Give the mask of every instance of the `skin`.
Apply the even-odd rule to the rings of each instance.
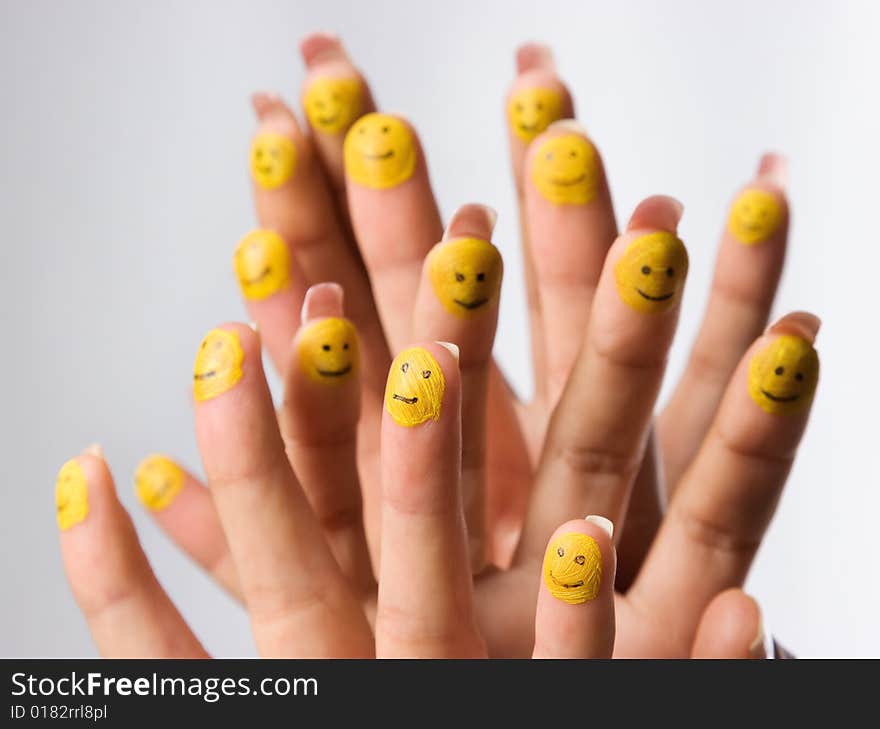
[[[141,503],[151,510],[160,511],[168,507],[176,498],[184,486],[185,476],[179,466],[170,459],[161,455],[152,455],[143,460],[137,468],[134,479],[136,492]]]
[[[290,259],[286,243],[276,232],[268,230],[256,230],[247,234],[240,242],[234,254],[233,264],[242,295],[246,299],[259,301],[272,296],[290,286]]]
[[[359,184],[375,189],[383,189],[399,185],[411,177],[415,168],[418,154],[413,139],[408,127],[399,119],[388,115],[373,113],[363,117],[351,128],[346,136],[344,149],[346,170],[349,177]]]
[[[290,139],[281,134],[267,131],[255,137],[252,144],[250,154],[251,173],[256,184],[265,189],[272,190],[281,186],[291,179],[296,169],[297,157],[296,149]]]
[[[207,334],[200,345],[194,364],[193,377],[193,393],[197,401],[207,400],[222,394],[236,385],[242,376],[242,365],[243,355],[239,339],[235,332],[216,329]]]

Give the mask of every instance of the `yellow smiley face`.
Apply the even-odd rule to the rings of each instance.
[[[802,338],[791,335],[781,335],[753,356],[749,364],[748,384],[750,396],[767,413],[786,415],[796,413],[806,408],[812,400],[817,385],[819,370],[818,356],[812,345]]]
[[[499,292],[502,274],[502,260],[497,248],[488,241],[472,238],[464,238],[444,243],[433,250],[429,264],[430,279],[436,295],[447,311],[461,317],[467,317],[478,313],[495,300]]]
[[[414,138],[406,124],[397,118],[377,113],[371,113],[360,118],[351,128],[346,136],[344,144],[344,157],[346,173],[356,182],[367,187],[378,189],[393,187],[405,181],[412,175],[415,168],[417,156]]]
[[[568,533],[560,536],[549,544],[544,558],[543,569],[544,582],[552,596],[569,604],[580,604],[593,599],[597,596],[601,585],[602,563],[601,552],[597,543],[592,537],[578,533]]]
[[[60,530],[64,531],[83,521],[89,513],[87,485],[86,479],[79,463],[75,460],[69,460],[61,468],[57,476],[55,494],[57,523]]]
[[[673,234],[666,232],[655,232],[633,240],[615,267],[615,276],[618,292],[624,302],[637,311],[645,313],[658,313],[668,311],[677,301],[685,281],[688,269],[688,255],[684,244]]]
[[[252,143],[250,154],[251,169],[253,178],[258,185],[265,189],[275,189],[287,182],[293,175],[296,164],[296,149],[292,141],[287,137],[275,132],[264,131],[256,135]]]
[[[242,365],[244,356],[238,336],[235,332],[215,328],[209,332],[202,341],[195,360],[193,392],[196,401],[204,401],[217,396],[231,389],[243,376]]]
[[[776,198],[771,194],[763,190],[751,189],[743,192],[737,197],[732,206],[728,222],[728,227],[731,233],[741,242],[747,244],[755,244],[765,241],[777,231],[782,221],[782,209]]]
[[[541,145],[534,158],[532,170],[532,181],[545,199],[555,204],[585,204],[592,200],[596,194],[598,175],[596,156],[592,145],[584,138],[575,134],[565,134],[548,140]]]
[[[412,427],[430,420],[439,420],[446,383],[445,378],[437,360],[427,350],[420,348],[410,348],[400,353],[392,363],[387,382],[385,394],[385,406],[395,422],[403,426]]]
[[[525,141],[529,142],[542,132],[553,122],[562,119],[563,95],[553,89],[537,88],[525,88],[513,94],[508,102],[507,111],[510,126],[516,136]]]
[[[313,128],[329,134],[338,134],[346,130],[362,114],[363,98],[361,84],[358,79],[346,78],[332,78],[324,77],[315,79],[309,87],[305,95],[304,104],[307,116]]]
[[[289,283],[290,261],[288,248],[283,239],[275,231],[265,230],[255,230],[246,235],[239,244],[234,255],[233,264],[242,294],[247,300],[262,300],[288,287]]]
[[[302,369],[311,380],[325,384],[336,384],[346,380],[357,371],[359,363],[359,349],[357,333],[352,323],[345,318],[328,317],[309,324],[300,335],[298,347],[299,359]]]
[[[153,455],[148,457],[139,465],[135,474],[135,486],[137,495],[140,501],[151,510],[160,511],[170,505],[184,486],[184,473],[176,463],[163,455]]]

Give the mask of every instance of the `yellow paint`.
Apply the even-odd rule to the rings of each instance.
[[[145,506],[154,511],[159,511],[164,509],[172,503],[184,486],[185,477],[181,468],[167,457],[160,455],[151,455],[142,461],[135,474],[135,487],[138,498]]]
[[[403,426],[412,427],[431,419],[439,420],[446,386],[444,375],[437,361],[430,352],[421,348],[410,348],[400,353],[394,360],[390,369],[385,392],[385,404],[394,421]]]
[[[436,295],[447,311],[461,317],[467,317],[477,314],[496,300],[500,287],[502,272],[502,261],[498,249],[488,241],[474,238],[463,238],[443,243],[432,251],[429,266],[430,279]]]
[[[410,178],[416,166],[417,156],[415,141],[407,125],[396,117],[375,113],[370,113],[360,118],[351,128],[346,136],[344,144],[344,161],[347,175],[357,183],[375,189],[383,189],[395,186]]]
[[[233,266],[244,298],[250,300],[262,300],[288,287],[290,282],[290,258],[287,245],[280,235],[270,230],[259,229],[248,233],[240,242],[233,257]]]
[[[750,245],[765,241],[777,231],[782,221],[782,210],[780,204],[774,196],[766,191],[755,189],[750,189],[742,192],[736,199],[732,205],[728,222],[728,227],[730,231],[739,241]]]
[[[595,151],[587,140],[576,134],[564,134],[548,140],[541,145],[534,158],[532,169],[532,181],[543,197],[552,203],[581,205],[589,202],[595,197],[598,181],[598,168]]]
[[[80,465],[76,460],[69,460],[61,467],[56,480],[56,489],[55,493],[57,522],[59,529],[63,531],[71,528],[85,519],[89,511],[87,481]]]
[[[308,324],[300,334],[298,346],[299,359],[302,369],[311,380],[325,384],[335,384],[346,381],[357,372],[359,364],[359,348],[356,330],[352,323],[345,318],[328,317]]]
[[[602,564],[601,552],[597,543],[592,537],[578,533],[566,533],[551,542],[545,554],[543,566],[544,581],[550,593],[556,598],[570,604],[580,604],[593,599],[597,596],[601,586]]]
[[[242,365],[244,355],[236,332],[213,328],[202,341],[195,360],[193,393],[196,401],[204,401],[217,396],[231,389],[243,376]]]
[[[358,79],[321,77],[314,80],[306,91],[304,103],[306,113],[312,127],[328,134],[338,134],[345,131],[361,115],[363,107],[362,85]]]
[[[507,109],[510,126],[515,135],[524,141],[529,142],[542,132],[553,122],[562,118],[563,108],[563,98],[561,93],[552,89],[534,87],[522,89],[511,96]]]
[[[667,311],[675,305],[678,300],[686,278],[688,267],[688,256],[685,246],[674,234],[666,232],[656,232],[639,237],[631,242],[615,268],[615,277],[619,295],[631,308],[644,313],[658,313]]]
[[[802,338],[791,335],[780,335],[754,355],[750,361],[748,383],[750,396],[767,413],[787,415],[803,411],[811,402],[817,385],[819,370],[818,356],[812,345]]]
[[[265,131],[257,134],[252,143],[250,157],[252,176],[258,185],[266,189],[275,189],[282,185],[292,177],[295,170],[297,156],[295,147],[292,140],[285,136],[275,132]]]

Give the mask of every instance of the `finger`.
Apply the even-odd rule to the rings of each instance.
[[[251,148],[251,165],[255,201],[260,227],[274,231],[285,240],[307,284],[333,280],[343,286],[349,299],[352,319],[361,335],[364,349],[364,383],[381,393],[389,356],[368,282],[356,254],[346,242],[330,191],[312,145],[301,131],[293,113],[279,98],[265,94],[255,94],[253,102],[260,123]],[[290,342],[298,325],[288,310],[284,330],[274,331],[275,319],[256,320],[266,333],[267,341]],[[281,369],[287,349],[274,362]],[[248,291],[243,287],[244,298],[249,298]]]
[[[345,136],[344,153],[348,197],[352,224],[371,281],[376,303],[388,341],[395,352],[411,338],[413,305],[419,283],[423,258],[442,235],[442,224],[430,184],[426,162],[417,135],[409,123],[396,116],[373,113],[360,118]]]
[[[142,550],[130,517],[118,500],[111,475],[98,449],[93,448],[64,464],[59,473],[56,486],[56,506],[62,556],[71,588],[101,655],[109,657],[164,657],[205,658],[206,653],[158,582]]]
[[[360,415],[360,360],[358,336],[353,324],[343,317],[343,290],[336,284],[320,284],[310,288],[304,302],[301,327],[294,340],[289,363],[285,371],[285,398],[281,413],[282,430],[289,458],[338,565],[354,591],[363,598],[375,589],[364,530],[363,511],[358,474],[356,443],[357,427]]]
[[[524,194],[527,224],[537,288],[541,303],[544,357],[546,361],[546,389],[548,412],[558,400],[581,346],[587,326],[592,301],[606,255],[617,234],[613,208],[601,158],[584,130],[574,121],[566,120],[554,123],[530,145],[525,161]]]
[[[547,536],[566,514],[590,511],[622,524],[634,477],[642,459],[654,405],[662,381],[667,355],[676,328],[680,301],[688,267],[687,250],[674,233],[683,207],[671,198],[657,196],[643,201],[635,210],[627,228],[610,249],[598,285],[583,348],[551,420],[518,558],[535,559],[546,543]]]
[[[383,475],[382,548],[376,624],[376,652],[384,657],[477,657],[486,654],[475,625],[471,577],[459,483],[461,459],[461,390],[455,346],[434,343],[405,349],[394,359],[388,378],[382,427],[382,471]]]
[[[671,493],[694,456],[710,426],[727,384],[743,353],[766,325],[784,262],[788,225],[788,209],[785,193],[785,160],[781,156],[769,154],[762,158],[756,177],[739,191],[732,204],[719,249],[708,306],[682,378],[658,421],[658,433],[662,447],[667,480]]]
[[[262,365],[259,338],[249,327],[231,323],[208,333],[199,348],[194,365],[194,387],[196,435],[208,482],[237,570],[259,652],[267,656],[368,656],[373,652],[370,632],[359,603],[327,547],[319,525],[289,465]]]
[[[574,520],[560,526],[552,536],[545,552],[536,615],[534,658],[611,658],[614,646],[615,630],[614,596],[615,554],[612,539],[613,524],[602,517],[587,516],[585,520]]]
[[[733,376],[710,431],[694,461],[683,478],[637,580],[627,596],[636,605],[649,606],[652,617],[663,624],[668,635],[687,651],[704,608],[717,592],[742,584],[777,504],[806,423],[819,372],[819,359],[812,345],[819,326],[818,318],[799,312],[782,318],[750,347]]]
[[[488,385],[497,320],[499,295],[503,272],[502,259],[496,247],[490,242],[496,218],[494,210],[478,205],[464,205],[454,214],[441,242],[436,245],[425,259],[415,307],[414,336],[418,339],[455,342],[459,348],[462,397],[462,420],[461,487],[472,569],[477,572],[485,565],[485,502],[486,416]]]
[[[558,77],[552,53],[548,47],[530,42],[520,47],[516,53],[517,76],[509,89],[505,102],[512,169],[517,195],[524,269],[530,317],[530,329],[532,341],[533,366],[535,371],[536,394],[539,398],[544,395],[545,367],[544,337],[542,327],[542,307],[533,265],[534,257],[530,244],[524,193],[525,186],[524,171],[526,151],[531,141],[554,121],[565,118],[573,118],[574,110],[570,95]]]
[[[147,457],[138,466],[135,475],[135,490],[140,501],[148,510],[153,518],[177,546],[197,563],[225,589],[240,601],[241,594],[237,575],[214,503],[209,492],[202,483],[172,460],[164,455],[155,454]]]
[[[704,612],[699,624],[690,657],[706,659],[766,659],[765,638],[760,609],[756,601],[739,589],[733,588],[717,595],[709,604]]]

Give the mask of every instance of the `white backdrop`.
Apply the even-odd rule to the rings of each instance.
[[[497,234],[507,265],[497,356],[524,392],[530,388],[524,297],[502,113],[502,95],[513,74],[513,50],[524,39],[552,43],[562,73],[576,95],[580,118],[602,149],[620,218],[648,193],[673,193],[687,205],[681,229],[693,261],[681,330],[673,353],[669,381],[680,372],[708,290],[715,247],[730,193],[750,177],[760,152],[773,148],[791,157],[793,221],[790,256],[775,310],[811,309],[825,320],[818,342],[824,368],[814,415],[783,501],[749,580],[772,630],[803,655],[880,655],[876,515],[880,508],[880,470],[876,456],[878,385],[871,368],[880,360],[874,306],[880,292],[880,253],[875,220],[880,147],[878,7],[876,3],[746,1],[728,2],[382,2],[28,2],[0,1],[0,18],[2,293],[2,460],[5,478],[0,541],[0,655],[87,655],[95,652],[68,590],[58,556],[53,504],[54,474],[63,460],[93,441],[101,441],[159,577],[210,650],[224,656],[253,653],[244,614],[177,552],[139,508],[129,484],[134,466],[148,451],[163,450],[198,468],[187,395],[193,354],[202,333],[219,321],[244,317],[229,265],[236,239],[253,224],[246,170],[247,145],[254,123],[246,98],[253,89],[278,90],[295,99],[302,74],[295,43],[311,29],[338,31],[369,78],[383,108],[408,115],[421,131],[444,213],[466,201],[485,201],[501,211]]]

